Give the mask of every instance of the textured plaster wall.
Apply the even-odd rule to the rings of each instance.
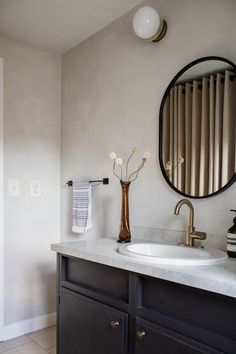
[[[235,20],[236,4],[235,0],[196,0],[153,0],[144,3],[154,6],[167,21],[168,29],[166,37],[158,44],[147,43],[137,38],[132,31],[131,22],[134,11],[130,12],[63,56],[62,67],[62,113],[63,117],[62,130],[62,183],[74,178],[87,178],[110,177],[110,186],[94,187],[93,204],[94,215],[92,231],[83,236],[73,235],[71,231],[71,194],[68,188],[62,188],[61,218],[62,222],[62,238],[68,240],[106,236],[115,238],[118,232],[120,212],[120,188],[118,180],[111,174],[111,162],[108,158],[108,153],[113,150],[124,158],[133,146],[137,147],[140,154],[147,149],[151,154],[151,158],[130,190],[131,206],[130,220],[132,227],[163,228],[180,230],[185,229],[186,215],[177,217],[173,216],[173,210],[176,203],[181,197],[168,187],[162,176],[158,162],[158,119],[160,105],[163,94],[169,82],[182,67],[191,61],[202,56],[213,55],[222,56],[236,62],[236,24]],[[225,234],[231,222],[232,216],[228,209],[235,207],[236,183],[229,190],[213,198],[193,201],[196,213],[196,227],[213,234]]]
[[[4,310],[4,325],[8,325],[55,311],[55,256],[50,250],[50,243],[59,241],[60,233],[59,209],[60,199],[59,191],[60,173],[60,57],[11,40],[0,34],[0,55],[4,62],[4,188]],[[7,191],[7,182],[9,178],[20,179],[20,195],[16,197],[9,197]],[[41,180],[41,198],[30,197],[30,180]]]

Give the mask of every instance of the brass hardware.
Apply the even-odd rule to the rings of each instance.
[[[155,42],[159,42],[165,35],[167,31],[167,22],[165,20],[161,20],[161,23],[159,31],[150,39],[150,41]]]
[[[112,320],[111,323],[110,322],[112,328],[114,329],[118,327],[119,327],[120,324],[118,320]]]
[[[189,220],[187,228],[186,239],[186,245],[188,246],[192,246],[193,244],[193,239],[190,238],[190,234],[195,231],[193,224],[194,222],[194,211],[192,203],[188,200],[187,199],[183,199],[179,201],[176,206],[174,212],[175,215],[179,215],[180,208],[185,204],[189,207]]]
[[[140,330],[136,332],[136,336],[138,340],[142,340],[145,335],[146,335],[145,331],[141,330]]]
[[[194,240],[196,239],[201,240],[205,240],[206,238],[206,234],[205,232],[195,231],[194,222],[194,209],[192,204],[189,200],[185,199],[183,199],[179,201],[176,206],[174,212],[175,215],[179,215],[180,208],[185,204],[186,205],[189,207],[189,220],[187,228],[186,237],[186,241],[185,245],[187,246],[194,247]]]
[[[194,247],[194,240],[196,239],[201,240],[205,240],[206,238],[206,233],[204,232],[198,231],[194,231],[190,234],[191,240],[192,238],[193,245]]]

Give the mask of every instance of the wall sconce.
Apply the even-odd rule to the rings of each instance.
[[[133,18],[133,29],[137,36],[148,41],[157,42],[161,40],[165,35],[167,30],[167,24],[165,20],[161,19],[157,11],[153,8],[149,6],[145,6],[138,9]]]

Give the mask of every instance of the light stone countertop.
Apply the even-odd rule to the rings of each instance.
[[[61,243],[51,245],[52,250],[65,255],[87,260],[111,266],[141,274],[174,282],[189,286],[206,290],[236,298],[236,259],[228,258],[227,262],[216,265],[202,266],[176,266],[170,265],[152,264],[122,255],[116,252],[116,250],[120,245],[113,239],[107,238],[101,238],[92,240]]]

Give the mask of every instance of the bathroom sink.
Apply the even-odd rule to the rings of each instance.
[[[151,263],[165,264],[178,265],[212,265],[225,262],[228,257],[226,253],[217,249],[209,248],[199,248],[189,247],[177,245],[170,245],[146,242],[138,243],[131,243],[120,246],[117,251],[121,254],[144,261]]]

